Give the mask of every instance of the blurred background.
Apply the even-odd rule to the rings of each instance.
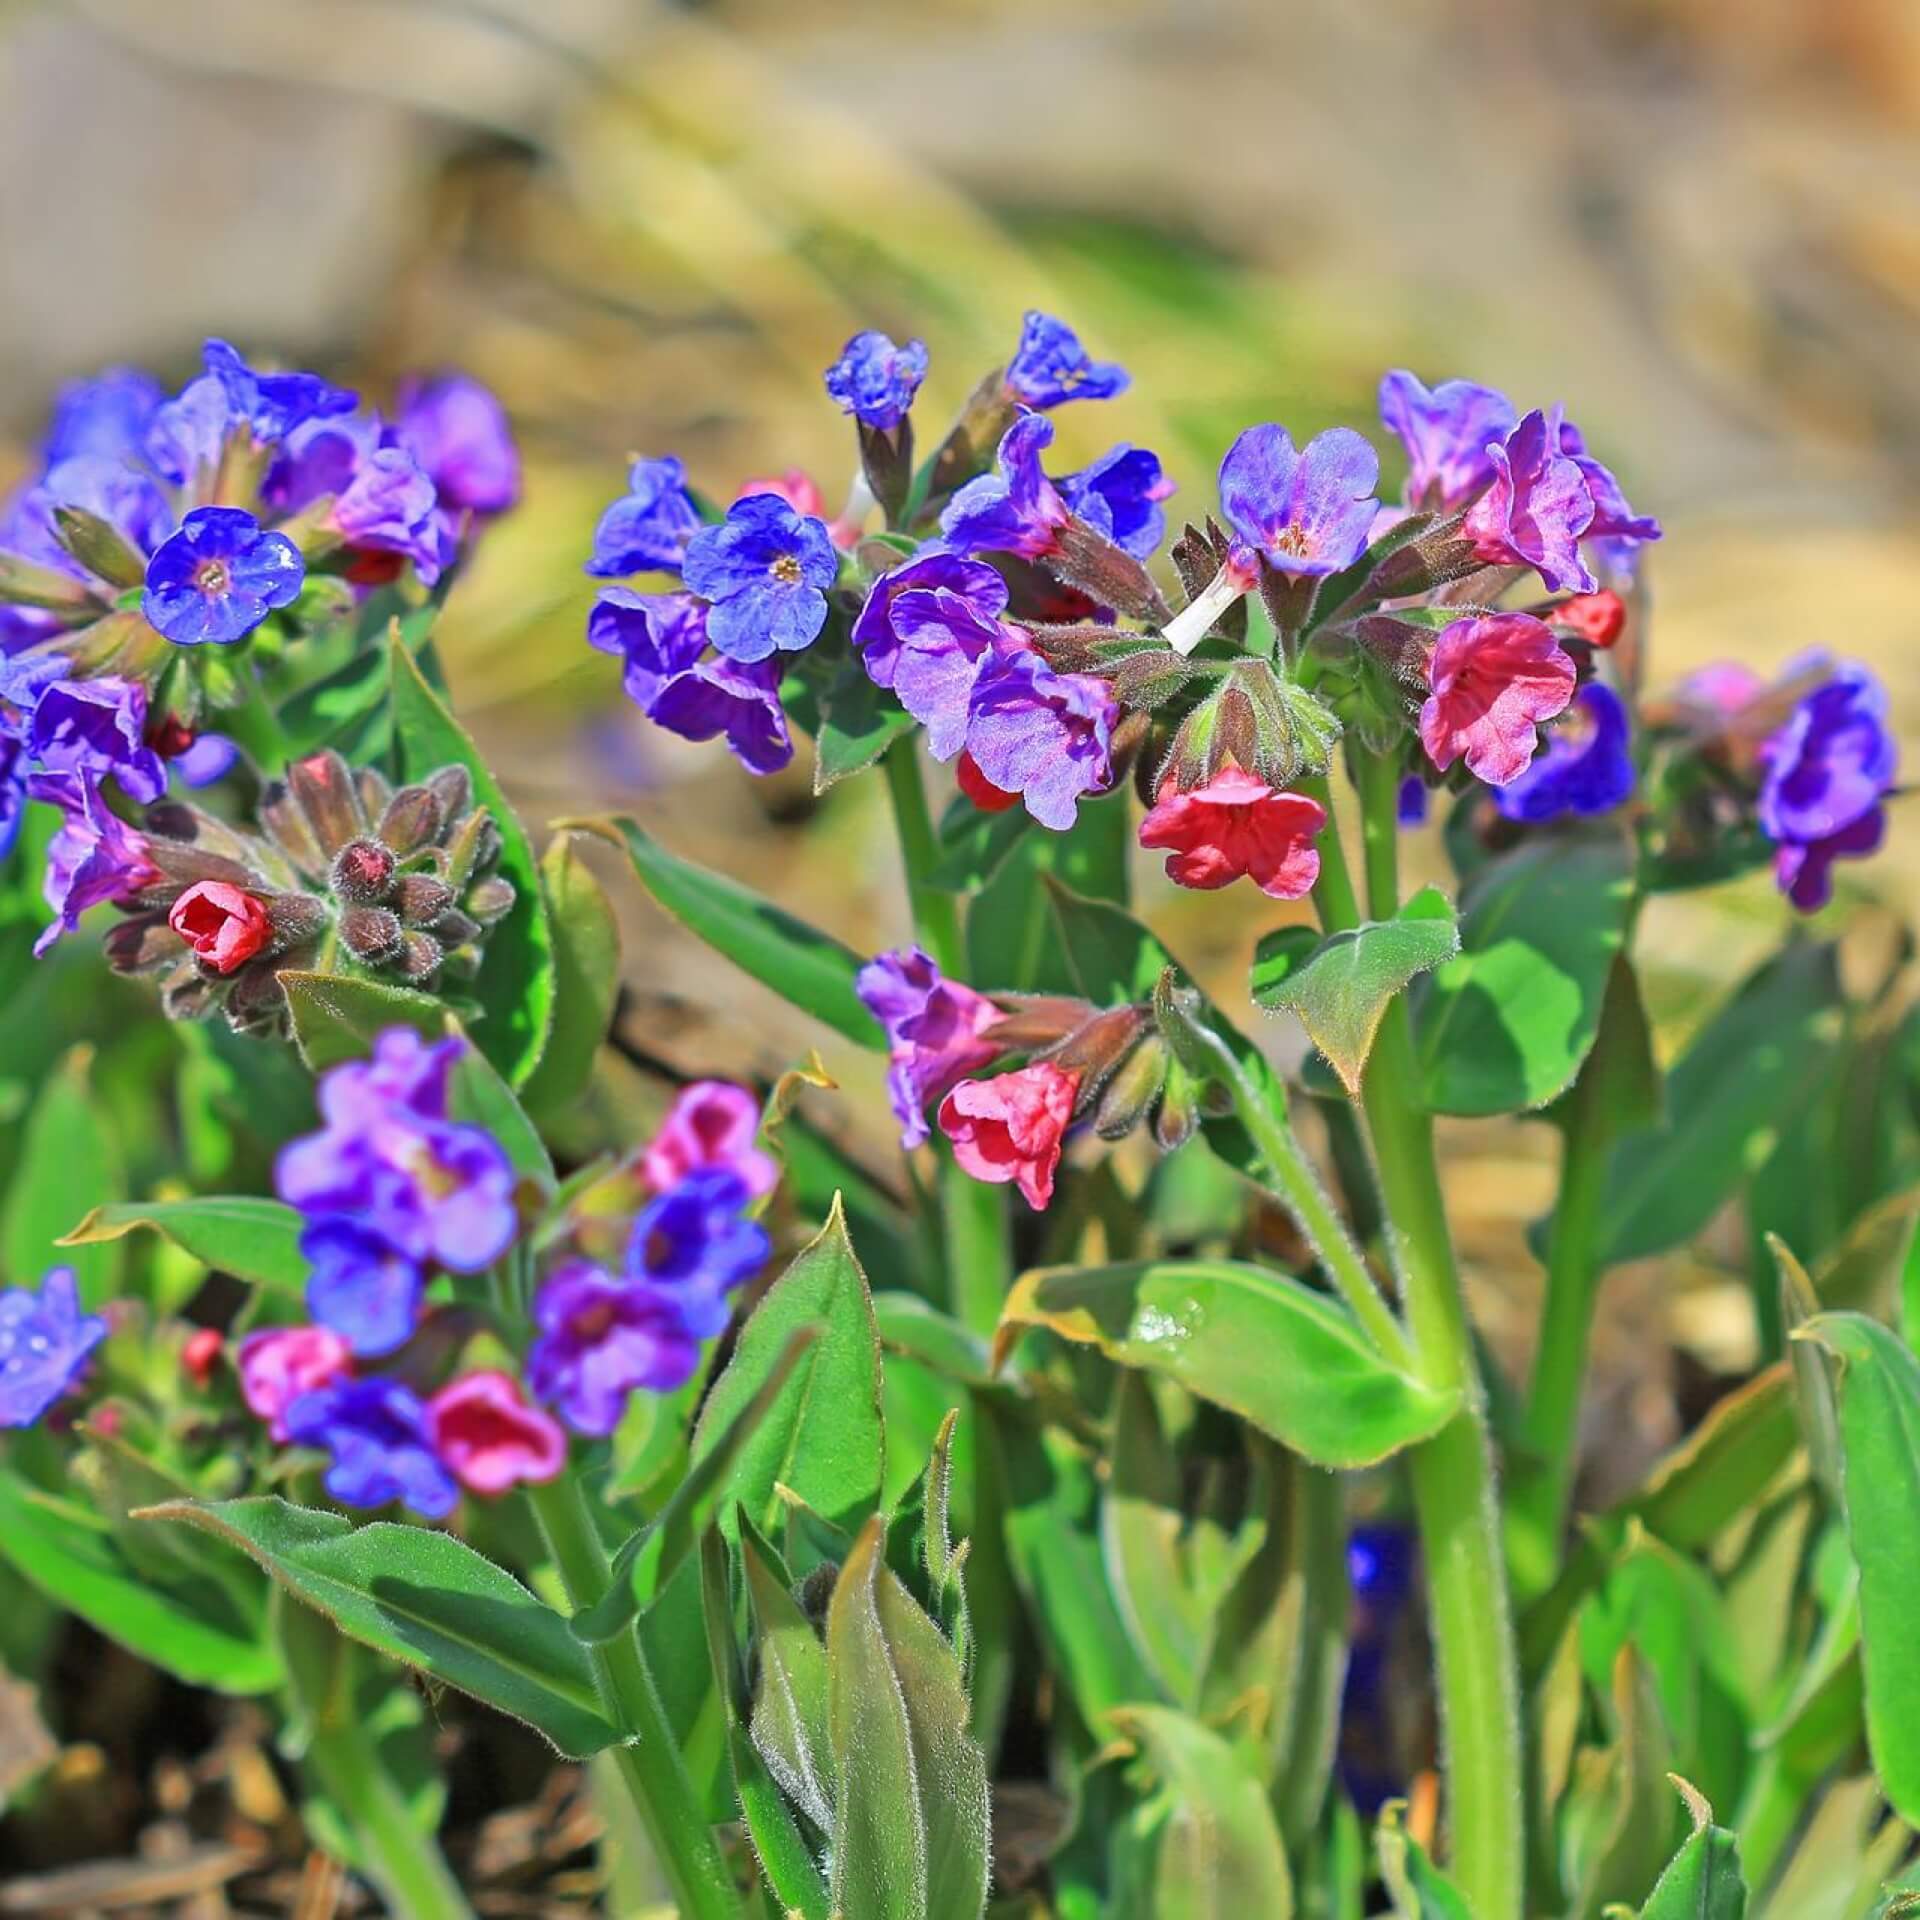
[[[1365,0],[925,0],[913,7],[569,0],[70,0],[0,14],[0,423],[21,466],[58,381],[124,359],[184,378],[205,332],[353,378],[377,399],[404,368],[458,363],[501,391],[524,442],[527,497],[453,595],[441,641],[457,701],[533,824],[614,806],[868,948],[906,932],[882,806],[869,781],[812,800],[804,764],[765,784],[645,726],[582,637],[588,533],[633,452],[679,452],[707,492],[798,466],[838,503],[854,449],[819,380],[846,335],[871,324],[932,347],[922,439],[1012,345],[1025,306],[1055,310],[1136,375],[1124,399],[1062,414],[1062,467],[1123,437],[1158,449],[1198,515],[1226,439],[1248,421],[1371,426],[1383,367],[1492,381],[1530,405],[1561,400],[1669,536],[1651,558],[1654,686],[1723,656],[1769,670],[1812,645],[1871,660],[1912,733],[1920,695],[1908,593],[1920,545],[1920,9],[1910,0]],[[1738,1245],[1725,1265],[1669,1262],[1610,1281],[1591,1428],[1623,1477],[1676,1425],[1674,1366],[1739,1367],[1752,1357],[1751,1315]],[[628,1039],[675,1069],[777,1074],[824,1035],[676,934],[605,868],[630,925]],[[1504,1358],[1524,1365],[1536,1275],[1521,1234],[1551,1197],[1552,1136],[1539,1125],[1451,1126],[1450,1179],[1483,1316]],[[1762,879],[1708,898],[1657,903],[1642,936],[1668,1041],[1774,940],[1787,911]],[[1279,911],[1250,892],[1178,897],[1143,859],[1141,901],[1227,1004],[1242,1004],[1246,956]],[[1912,906],[1920,860],[1908,849],[1846,873],[1834,920],[1872,932],[1875,899]],[[875,1099],[822,1103],[883,1178],[898,1174]],[[829,1065],[864,1095],[875,1069],[827,1048]]]

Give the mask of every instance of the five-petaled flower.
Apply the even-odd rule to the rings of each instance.
[[[1064,1134],[1072,1118],[1080,1077],[1049,1061],[1039,1061],[1019,1070],[984,1080],[964,1080],[947,1095],[939,1109],[939,1123],[961,1168],[975,1178],[993,1184],[1014,1183],[1032,1208],[1042,1211],[1050,1201]]]
[[[1093,361],[1072,328],[1062,321],[1035,309],[1025,313],[1019,344],[1003,378],[1007,393],[1028,408],[1045,409],[1076,399],[1105,399],[1117,396],[1130,385],[1130,376],[1119,363]]]
[[[105,1318],[81,1310],[76,1275],[70,1267],[54,1267],[45,1273],[37,1293],[18,1286],[0,1290],[0,1429],[32,1426],[74,1384],[92,1351],[108,1334]]]
[[[1297,451],[1284,427],[1267,424],[1246,428],[1233,442],[1221,464],[1219,486],[1223,512],[1234,530],[1275,572],[1292,577],[1320,576],[1342,571],[1364,552],[1379,504],[1374,492],[1378,479],[1378,457],[1370,443],[1348,428],[1328,428]]]
[[[1463,756],[1471,772],[1491,785],[1502,786],[1519,775],[1531,760],[1537,741],[1537,724],[1565,710],[1573,695],[1577,676],[1574,664],[1542,621],[1521,612],[1464,617],[1449,624],[1437,637],[1430,664],[1431,691],[1419,714],[1419,737],[1434,766],[1444,769]]]
[[[1138,835],[1141,847],[1169,852],[1165,870],[1177,884],[1194,889],[1218,889],[1247,876],[1268,896],[1289,901],[1304,897],[1318,880],[1320,860],[1315,840],[1328,821],[1324,807],[1309,796],[1278,790],[1229,761],[1203,785],[1182,793],[1171,778],[1163,782],[1156,802],[1142,822]]]
[[[264,530],[252,514],[238,508],[208,507],[188,513],[179,529],[157,549],[147,566],[142,612],[151,626],[177,645],[232,644],[257,628],[272,611],[287,606],[301,593],[306,567],[298,548],[282,533]]]
[[[630,470],[628,492],[605,509],[596,527],[586,572],[596,577],[617,578],[645,571],[679,572],[689,540],[701,526],[700,516],[688,494],[684,464],[670,456],[656,459],[636,458]]]
[[[478,1370],[457,1376],[426,1401],[426,1411],[431,1444],[440,1461],[467,1490],[486,1497],[502,1495],[516,1485],[545,1483],[555,1478],[566,1464],[566,1434],[550,1416],[527,1403],[516,1380],[499,1370]]]
[[[925,377],[928,364],[927,348],[917,339],[898,347],[886,334],[869,329],[853,336],[824,376],[827,394],[844,412],[875,432],[893,432],[904,420]]]
[[[777,651],[797,651],[811,645],[824,626],[827,612],[826,592],[837,576],[839,559],[825,524],[817,518],[799,513],[778,495],[761,493],[734,502],[721,524],[701,528],[687,544],[682,571],[686,588],[709,602],[707,637],[718,652],[740,663],[757,663]]]
[[[326,1490],[344,1505],[375,1508],[397,1501],[428,1519],[444,1518],[457,1504],[460,1487],[437,1451],[430,1414],[418,1395],[399,1381],[377,1378],[344,1378],[300,1395],[285,1410],[284,1421],[290,1439],[296,1444],[321,1449],[333,1457],[323,1477]]]

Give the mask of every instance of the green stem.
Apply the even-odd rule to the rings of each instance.
[[[362,1856],[362,1862],[392,1911],[415,1920],[473,1920],[471,1908],[433,1836],[422,1832],[377,1754],[371,1753],[364,1728],[350,1716],[314,1728],[302,1759],[349,1824]]]
[[[1524,1808],[1519,1693],[1492,1462],[1482,1391],[1435,1158],[1431,1118],[1422,1102],[1411,1028],[1404,999],[1389,1005],[1364,1073],[1362,1102],[1413,1340],[1415,1369],[1426,1385],[1462,1395],[1461,1411],[1409,1457],[1409,1472],[1423,1546],[1442,1727],[1453,1876],[1478,1920],[1521,1920],[1524,1882]],[[1397,767],[1380,756],[1361,754],[1356,775],[1366,822],[1368,892],[1376,914],[1392,912],[1398,903],[1397,848],[1392,836]],[[1356,924],[1358,908],[1336,833],[1322,836],[1322,883],[1315,892],[1328,932]]]
[[[611,1751],[684,1920],[739,1920],[741,1900],[688,1774],[633,1630],[591,1650],[596,1677],[607,1710],[628,1738]],[[568,1472],[551,1482],[527,1487],[527,1497],[576,1611],[600,1600],[611,1576],[611,1560],[576,1478]]]
[[[942,1223],[950,1310],[964,1325],[983,1336],[992,1334],[1011,1281],[1011,1248],[1004,1192],[966,1175],[944,1151],[941,1156]],[[944,976],[963,979],[967,960],[955,895],[930,884],[938,850],[913,735],[895,741],[883,758],[917,939]]]
[[[1523,1604],[1547,1590],[1556,1575],[1572,1480],[1579,1411],[1599,1275],[1596,1256],[1611,1140],[1603,1073],[1588,1070],[1574,1086],[1567,1114],[1558,1197],[1551,1224],[1539,1342],[1520,1433],[1524,1464],[1515,1470],[1507,1499],[1507,1545],[1516,1591]]]

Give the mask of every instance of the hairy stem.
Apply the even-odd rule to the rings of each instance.
[[[1462,1409],[1439,1433],[1410,1452],[1409,1471],[1423,1546],[1443,1736],[1452,1873],[1477,1920],[1521,1920],[1524,1882],[1523,1771],[1518,1682],[1492,1460],[1482,1392],[1435,1159],[1431,1118],[1423,1104],[1405,1000],[1395,1000],[1384,1017],[1363,1080],[1362,1105],[1413,1341],[1415,1371],[1429,1386],[1462,1394]],[[1398,907],[1395,804],[1399,770],[1393,760],[1363,752],[1357,758],[1370,908],[1378,918]],[[1322,836],[1322,877],[1315,894],[1328,932],[1357,924],[1359,908],[1336,832]]]
[[[421,1832],[389,1772],[373,1752],[364,1728],[349,1714],[315,1727],[302,1760],[348,1823],[362,1855],[362,1864],[393,1912],[407,1914],[411,1920],[472,1920],[472,1910],[433,1836]]]
[[[985,1336],[994,1330],[1011,1277],[1011,1251],[1004,1191],[967,1176],[947,1152],[941,1151],[941,1206],[949,1308],[970,1329]],[[896,740],[883,759],[903,862],[916,938],[944,976],[964,978],[966,956],[955,895],[928,882],[936,862],[937,848],[914,736]]]

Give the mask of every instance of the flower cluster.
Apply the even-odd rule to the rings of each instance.
[[[684,1088],[638,1163],[651,1196],[633,1221],[617,1271],[584,1257],[566,1260],[549,1275],[533,1301],[536,1338],[527,1354],[528,1385],[576,1431],[594,1437],[613,1432],[635,1390],[667,1392],[685,1383],[697,1371],[702,1343],[724,1331],[730,1312],[729,1295],[764,1265],[771,1250],[769,1236],[747,1210],[776,1184],[776,1166],[755,1144],[759,1110],[746,1090],[723,1082],[698,1082]]]

